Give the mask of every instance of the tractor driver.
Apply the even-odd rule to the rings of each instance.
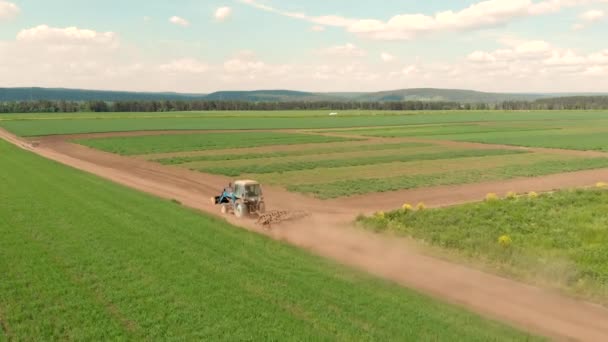
[[[234,190],[232,186],[232,183],[229,183],[227,187],[224,190],[225,193],[231,194],[235,191]]]

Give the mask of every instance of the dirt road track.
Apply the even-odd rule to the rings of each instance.
[[[347,223],[360,211],[367,212],[374,197],[356,198],[339,205],[337,201],[325,202],[271,188],[265,192],[270,200],[269,207],[281,209],[305,209],[314,213],[313,218],[267,232],[262,231],[251,222],[228,219],[234,224],[307,249],[314,253],[369,272],[469,309],[492,318],[504,321],[521,328],[559,340],[608,341],[608,310],[599,306],[567,298],[554,293],[421,254],[404,240],[392,239],[352,229]],[[184,205],[217,215],[217,210],[207,200],[228,180],[223,177],[211,176],[101,152],[57,140],[36,148],[0,128],[0,138],[45,157],[116,182],[164,198],[178,200]],[[529,183],[519,180],[471,186],[448,187],[436,189],[377,195],[378,199],[389,198],[382,205],[403,203],[410,196],[435,206],[483,198],[487,188],[501,186],[511,190],[530,185],[527,190],[541,191],[566,186],[587,185],[598,180],[594,178],[608,176],[607,170],[537,178]]]

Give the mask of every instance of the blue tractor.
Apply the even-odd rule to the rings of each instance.
[[[211,199],[213,203],[221,206],[221,212],[224,214],[234,214],[236,217],[241,218],[253,215],[261,215],[265,213],[265,204],[261,187],[258,182],[251,180],[239,180],[225,188],[221,195]]]

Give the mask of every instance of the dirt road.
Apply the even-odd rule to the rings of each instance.
[[[322,201],[272,188],[266,190],[270,208],[281,209],[304,209],[314,213],[312,218],[266,233],[251,222],[228,219],[233,223],[306,249],[312,252],[462,306],[484,315],[536,333],[560,340],[608,341],[608,310],[602,307],[564,297],[552,292],[427,256],[419,252],[405,240],[384,237],[356,230],[348,225],[356,213],[377,210],[369,205],[377,200],[381,203],[373,206],[389,209],[406,201],[424,201],[432,205],[441,205],[481,199],[489,189],[530,190],[541,191],[567,186],[589,185],[601,179],[608,179],[608,170],[599,170],[521,180],[410,191],[354,198],[346,201]],[[45,157],[116,182],[163,198],[179,200],[183,205],[217,215],[217,210],[208,201],[228,179],[155,164],[139,159],[123,157],[86,148],[57,139],[43,142],[36,148],[0,128],[0,138]]]

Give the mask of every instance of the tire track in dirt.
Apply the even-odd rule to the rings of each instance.
[[[306,249],[311,252],[412,288],[494,319],[503,321],[518,327],[559,340],[608,341],[608,308],[565,297],[548,290],[538,288],[425,255],[405,239],[386,237],[353,229],[350,222],[358,212],[369,210],[370,203],[382,197],[387,205],[403,201],[403,196],[429,196],[437,206],[479,199],[485,195],[487,187],[522,182],[520,186],[530,186],[529,190],[541,190],[548,187],[559,188],[563,186],[587,185],[590,179],[600,174],[608,176],[608,170],[581,177],[582,172],[527,180],[519,180],[470,186],[448,187],[437,189],[420,189],[415,192],[366,196],[356,200],[322,201],[270,187],[264,188],[271,209],[302,209],[312,212],[313,216],[306,220],[281,226],[271,231],[264,231],[248,220],[239,220],[227,216],[227,221],[239,226]],[[133,188],[167,199],[177,199],[185,206],[201,210],[217,216],[219,211],[208,200],[229,180],[224,177],[207,175],[173,167],[168,167],[132,158],[123,157],[90,149],[63,141],[44,141],[36,148],[0,128],[0,137],[39,155]]]

